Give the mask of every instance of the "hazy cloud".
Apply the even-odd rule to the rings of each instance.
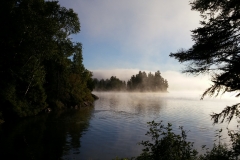
[[[163,48],[167,45],[173,48],[186,47],[190,47],[191,44],[190,31],[198,26],[199,20],[199,13],[191,11],[188,0],[181,1],[177,0],[152,0],[148,1],[144,0],[89,0],[75,0],[67,1],[59,0],[66,6],[74,9],[79,15],[81,23],[81,29],[88,38],[101,41],[110,40],[120,44],[122,52],[132,53],[133,54],[159,54],[159,52],[164,52]]]

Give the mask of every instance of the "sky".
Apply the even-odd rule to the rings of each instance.
[[[83,47],[83,64],[88,70],[92,71],[95,78],[109,78],[115,76],[122,80],[127,81],[133,75],[137,74],[139,71],[152,72],[160,71],[163,78],[167,79],[169,84],[169,91],[203,91],[211,85],[210,77],[207,75],[194,76],[181,73],[185,66],[174,59],[169,57],[169,54],[176,52],[180,49],[189,49],[194,43],[191,38],[191,30],[200,27],[199,21],[201,20],[199,12],[192,11],[188,0],[99,0],[59,0],[60,5],[68,8],[72,8],[78,15],[80,20],[81,30],[78,34],[71,36],[73,41],[82,43]]]

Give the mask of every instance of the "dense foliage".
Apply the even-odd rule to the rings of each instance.
[[[175,134],[172,130],[172,126],[169,122],[166,128],[162,123],[163,122],[157,123],[156,124],[153,120],[152,122],[148,122],[150,129],[146,134],[152,138],[152,141],[142,141],[140,144],[144,146],[143,152],[137,159],[142,160],[140,159],[159,160],[182,160],[180,159],[188,160],[192,160],[196,159],[197,151],[193,149],[193,143],[191,142],[187,142],[186,140],[187,136],[185,131],[184,131],[182,127],[180,127],[181,133],[180,135]]]
[[[121,81],[121,80],[114,76],[113,75],[110,79],[106,79],[106,80],[103,79],[99,80],[95,78],[93,81],[94,82],[94,86],[95,86],[94,90],[99,91],[126,91],[126,83],[125,81]]]
[[[139,71],[139,73],[134,76],[134,74],[131,78],[127,83],[127,86],[128,90],[133,91],[167,91],[168,85],[168,84],[167,80],[162,77],[160,72],[159,71],[155,72],[155,74],[148,73],[148,75],[144,72]]]
[[[121,81],[121,80],[113,76],[109,79],[104,80],[104,79],[99,80],[94,78],[95,90],[100,91],[141,91],[141,92],[145,91],[149,91],[153,92],[157,91],[166,92],[168,87],[168,83],[167,80],[162,77],[160,72],[158,70],[154,75],[150,72],[147,76],[146,72],[139,71],[139,73],[137,74],[132,76],[127,82],[127,85],[125,81]]]
[[[87,100],[92,100],[90,87],[92,73],[84,68],[82,61],[82,45],[79,43],[73,43],[69,36],[80,31],[80,24],[77,14],[71,9],[67,9],[59,5],[57,1],[31,0],[2,0],[0,3],[1,28],[0,35],[0,46],[1,50],[0,59],[0,112],[3,117],[22,117],[35,115],[45,109],[48,105],[61,107],[79,104]]]
[[[188,62],[186,70],[184,71],[192,74],[209,73],[212,75],[212,79],[213,85],[204,92],[202,99],[206,94],[213,95],[218,95],[221,91],[222,93],[229,92],[233,92],[237,93],[236,97],[240,96],[240,26],[240,1],[238,0],[194,0],[191,4],[193,10],[196,10],[200,12],[203,19],[200,23],[202,26],[192,31],[192,38],[195,43],[190,49],[186,50],[182,49],[175,53],[171,53],[170,56],[176,58],[180,62]],[[217,123],[220,117],[223,116],[223,120],[228,115],[230,115],[227,120],[230,121],[234,115],[238,115],[240,105],[238,104],[231,107],[228,107],[219,114],[214,114],[213,117]]]

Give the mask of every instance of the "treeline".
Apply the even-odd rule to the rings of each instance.
[[[139,73],[135,75],[132,76],[127,82],[127,83],[124,81],[122,81],[114,76],[113,76],[109,79],[104,80],[104,79],[99,80],[95,78],[94,80],[95,90],[98,91],[139,91],[144,92],[142,91],[159,92],[166,92],[168,87],[168,81],[162,77],[160,71],[158,71],[153,74],[151,72],[147,74],[146,73],[146,72],[139,71]]]
[[[80,23],[77,14],[71,9],[67,9],[59,5],[57,1],[31,0],[4,0],[0,2],[1,29],[0,34],[0,46],[1,50],[0,59],[0,119],[11,117],[24,117],[38,114],[49,106],[61,108],[73,105],[79,105],[87,101],[94,101],[90,93],[93,88],[92,75],[82,64],[82,45],[71,41],[70,35],[80,32]]]
[[[114,76],[113,75],[110,79],[106,79],[106,80],[103,79],[99,80],[95,78],[93,79],[94,85],[95,86],[94,90],[99,91],[126,91],[127,88],[126,83],[125,81],[122,81]]]

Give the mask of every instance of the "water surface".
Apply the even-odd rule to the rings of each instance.
[[[206,145],[211,148],[215,139],[215,130],[222,128],[224,129],[223,137],[227,137],[227,132],[225,128],[236,129],[237,124],[233,122],[229,124],[213,125],[209,115],[213,112],[219,112],[227,105],[232,105],[238,102],[232,99],[220,99],[222,98],[200,100],[200,95],[187,94],[159,93],[113,93],[95,92],[100,99],[95,102],[93,107],[76,110],[70,110],[45,114],[31,118],[26,119],[10,125],[6,123],[0,127],[0,156],[9,155],[9,158],[24,157],[28,159],[81,159],[86,160],[99,159],[112,159],[116,157],[130,157],[140,155],[142,147],[136,143],[151,139],[144,134],[148,131],[147,122],[154,120],[157,122],[163,120],[163,124],[172,123],[174,132],[179,133],[178,127],[183,126],[188,132],[188,140],[194,142],[194,147],[201,152],[201,146]],[[223,140],[223,142],[228,142],[229,138]]]

